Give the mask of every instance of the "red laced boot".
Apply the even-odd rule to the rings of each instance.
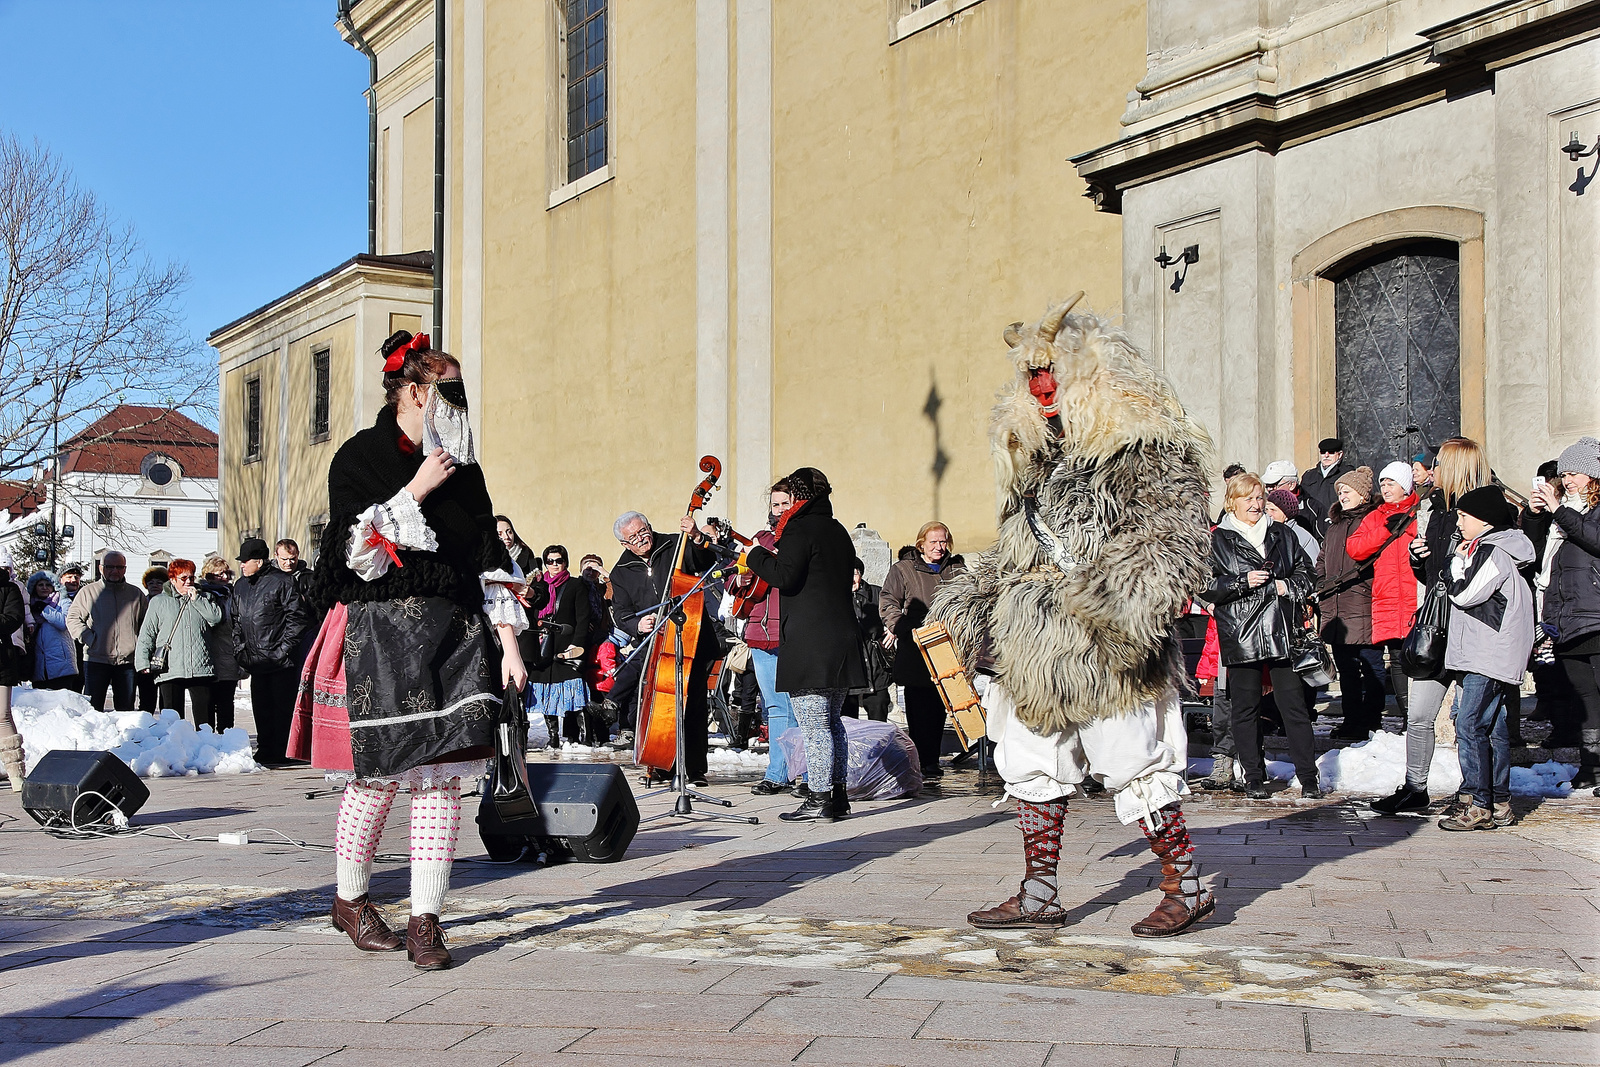
[[[1161,822],[1153,833],[1146,825],[1145,832],[1153,852],[1161,859],[1163,875],[1161,886],[1165,896],[1153,912],[1130,929],[1139,937],[1167,937],[1179,934],[1213,913],[1216,904],[1212,892],[1200,885],[1193,847],[1180,805],[1173,804],[1160,810]]]
[[[1025,875],[1017,895],[995,907],[970,913],[967,922],[978,928],[1055,928],[1065,924],[1068,918],[1058,902],[1057,874],[1063,823],[1067,808],[1065,799],[1042,803],[1018,801],[1018,826],[1022,830],[1025,853]]]

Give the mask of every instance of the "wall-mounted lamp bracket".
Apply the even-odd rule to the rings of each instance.
[[[1183,270],[1175,275],[1170,287],[1173,292],[1179,292],[1186,278],[1189,266],[1199,261],[1199,245],[1195,244],[1185,247],[1180,256],[1170,256],[1163,244],[1160,253],[1153,259],[1163,271],[1177,264],[1183,265]]]

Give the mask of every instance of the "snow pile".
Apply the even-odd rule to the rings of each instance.
[[[769,757],[767,753],[758,753],[748,750],[735,750],[714,747],[707,750],[708,770],[715,773],[729,775],[764,774],[769,764]]]
[[[103,750],[113,752],[141,777],[250,773],[259,769],[253,757],[247,730],[235,727],[218,734],[208,726],[199,728],[170,709],[161,712],[159,718],[143,712],[96,712],[82,694],[57,691],[39,691],[21,685],[13,690],[13,713],[24,742],[27,767],[30,772],[47,752],[54,750]]]
[[[1365,741],[1325,752],[1317,761],[1320,784],[1324,790],[1384,796],[1392,793],[1404,783],[1406,751],[1405,736],[1381,731]],[[1561,798],[1571,795],[1570,782],[1578,766],[1550,761],[1529,768],[1513,767],[1510,772],[1511,792],[1514,796]],[[1456,749],[1439,745],[1434,751],[1429,773],[1429,792],[1435,797],[1457,793],[1463,781]],[[1299,785],[1294,766],[1286,761],[1267,761],[1268,778],[1290,782],[1291,787]],[[1204,759],[1190,759],[1190,777],[1210,775],[1213,761]]]
[[[1406,759],[1406,738],[1401,734],[1377,732],[1366,741],[1327,751],[1318,760],[1318,775],[1323,789],[1387,796],[1404,784]],[[1456,751],[1452,748],[1440,746],[1434,749],[1427,782],[1433,795],[1452,794],[1460,788],[1462,777]],[[1294,768],[1285,765],[1291,775]]]
[[[1513,795],[1559,798],[1571,795],[1571,781],[1579,769],[1577,765],[1549,761],[1534,765],[1530,768],[1512,767],[1511,772],[1511,791]]]

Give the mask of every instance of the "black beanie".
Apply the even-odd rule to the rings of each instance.
[[[1462,495],[1456,502],[1457,510],[1473,516],[1498,529],[1514,528],[1517,523],[1517,510],[1506,498],[1502,490],[1490,484],[1474,489]]]

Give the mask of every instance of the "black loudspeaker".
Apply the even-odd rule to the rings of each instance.
[[[23,780],[22,801],[24,809],[40,824],[49,827],[83,827],[108,822],[113,808],[130,817],[149,799],[149,790],[129,766],[114,754],[104,751],[53,750],[47,753]]]
[[[530,792],[538,807],[538,815],[507,822],[498,817],[491,795],[492,781],[485,779],[477,822],[486,850],[493,860],[517,859],[531,844],[554,860],[596,863],[621,861],[641,822],[638,809],[622,768],[611,764],[535,764],[528,765]]]

